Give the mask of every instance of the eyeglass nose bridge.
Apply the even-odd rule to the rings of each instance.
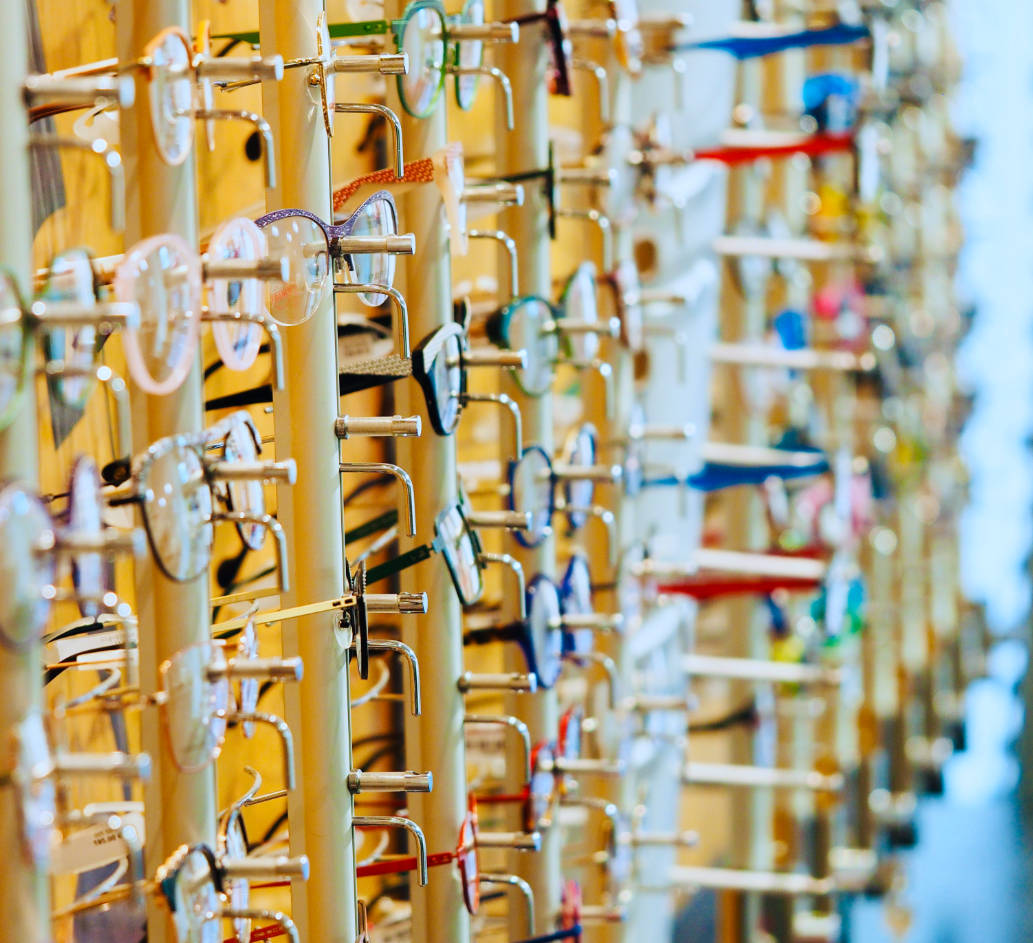
[[[419,826],[411,820],[400,816],[353,816],[352,821],[353,827],[391,827],[404,829],[410,833],[416,841],[418,849],[418,882],[420,886],[426,886],[428,882],[428,871],[427,850],[425,837]]]
[[[399,466],[388,463],[364,462],[356,462],[346,463],[342,462],[339,467],[340,473],[386,473],[392,475],[402,486],[407,497],[406,505],[407,535],[411,537],[416,535],[414,488],[410,477],[406,471]]]

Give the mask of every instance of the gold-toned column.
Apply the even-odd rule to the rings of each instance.
[[[351,796],[345,782],[351,767],[351,735],[347,652],[335,627],[339,615],[322,615],[284,626],[284,653],[301,655],[306,670],[302,683],[286,687],[286,717],[298,742],[296,753],[299,787],[287,798],[292,854],[306,854],[310,862],[310,880],[293,882],[294,919],[304,940],[352,943],[356,936],[356,898]],[[293,458],[297,465],[296,485],[279,491],[278,513],[286,532],[293,590],[284,601],[286,605],[334,598],[344,590],[344,542],[339,445],[333,429],[339,410],[335,311],[331,296],[307,322],[284,331],[285,390],[273,398],[277,454]],[[281,83],[267,82],[263,88],[263,107],[275,138],[278,187],[266,193],[268,209],[301,207],[329,220],[331,216],[329,148],[317,88],[311,87],[309,69],[289,69]],[[316,21],[324,7],[321,0],[261,0],[259,11],[263,55],[281,54],[285,60],[317,56]]]
[[[497,99],[494,134],[499,144],[496,167],[501,175],[545,168],[548,160],[548,107],[546,85],[547,45],[537,25],[524,30],[519,43],[499,47],[496,64],[511,79],[514,111],[519,120],[518,131],[508,132],[503,104]],[[517,244],[519,263],[518,295],[551,296],[547,201],[542,186],[525,185],[525,205],[500,213],[500,226]],[[536,906],[536,932],[543,933],[552,927],[560,896],[560,835],[557,825],[543,833],[540,853],[529,855],[514,853],[511,871],[525,878],[533,889]],[[554,739],[558,731],[558,706],[555,691],[540,691],[531,695],[507,695],[507,712],[518,715],[527,723],[533,742]],[[526,396],[508,376],[503,381],[503,391],[516,401],[522,413],[524,442],[541,445],[551,456],[553,450],[552,403],[550,394],[537,398]],[[527,549],[513,542],[512,553],[521,563],[528,581],[537,573],[555,576],[555,544],[551,537],[535,548]],[[545,4],[536,0],[502,0],[495,12],[502,19],[544,10]],[[527,671],[514,646],[507,646],[506,670]],[[510,937],[520,938],[524,916],[515,907],[511,912]],[[500,252],[500,272],[508,271],[508,256]],[[520,769],[516,754],[509,756],[508,769]],[[511,457],[503,448],[503,464]],[[511,604],[510,614],[518,610]]]
[[[406,716],[405,736],[407,768],[431,771],[433,778],[433,792],[407,796],[412,818],[423,829],[430,850],[454,848],[466,806],[466,775],[463,724],[464,706],[457,682],[463,670],[462,609],[442,556],[437,555],[402,574],[402,590],[428,593],[429,618],[403,620],[403,639],[415,650],[421,666],[424,708],[420,717]],[[402,265],[413,345],[452,319],[450,252],[444,205],[436,185],[413,188],[399,203],[400,227],[415,234],[417,256]],[[398,461],[412,477],[416,503],[416,539],[404,540],[402,550],[433,540],[435,517],[440,510],[455,500],[457,492],[456,436],[439,437],[432,428],[421,389],[413,379],[396,384],[396,406],[405,415],[421,415],[423,437],[398,439]],[[463,902],[461,879],[456,868],[439,869],[426,888],[412,887],[412,939],[421,943],[444,940],[466,943],[470,938],[470,919]],[[450,78],[433,115],[417,120],[405,114],[395,90],[395,80],[389,80],[388,103],[401,118],[406,153],[417,158],[431,155],[446,144],[446,101],[453,91]],[[401,16],[405,0],[387,0],[386,16]]]
[[[4,169],[4,180],[0,188],[0,257],[26,294],[31,293],[31,189],[29,180],[28,121],[23,102],[22,89],[27,69],[25,5],[21,3],[0,4],[0,29],[5,36],[14,37],[0,63],[0,113],[4,118],[5,133],[0,138],[0,164]],[[0,887],[0,917],[12,939],[41,943],[50,939],[49,912],[49,880],[47,874],[25,862],[20,839],[19,818],[21,814],[15,789],[0,787],[0,850],[7,865]],[[0,700],[0,735],[6,744],[15,728],[26,716],[42,708],[42,674],[39,648],[19,653],[0,646],[0,683],[5,694]],[[11,425],[0,436],[0,477],[34,483],[38,478],[36,407],[33,379],[28,380],[26,394]]]
[[[135,105],[122,111],[120,137],[126,184],[126,245],[157,233],[175,233],[196,247],[198,234],[194,154],[174,168],[163,161],[156,147],[152,129],[147,76],[141,69],[133,73],[136,84]],[[173,763],[161,731],[157,710],[142,712],[142,745],[153,761],[152,779],[145,792],[148,833],[146,865],[149,874],[180,844],[195,842],[214,843],[216,810],[214,767],[192,774],[181,773]],[[137,562],[135,572],[137,611],[140,628],[139,650],[141,691],[148,695],[159,688],[158,669],[162,661],[186,646],[210,638],[209,586],[206,575],[188,583],[175,583],[162,574],[150,554]],[[196,358],[185,383],[173,394],[153,397],[134,387],[132,393],[133,437],[139,447],[173,434],[199,431],[203,423],[200,357]],[[161,30],[173,24],[191,32],[190,5],[186,0],[157,0],[146,4],[120,4],[117,20],[117,49],[120,62],[129,63],[142,58],[146,44]],[[156,943],[174,939],[167,908],[154,901],[148,907],[148,939]]]

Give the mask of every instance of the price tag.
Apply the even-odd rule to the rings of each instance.
[[[120,827],[116,829],[105,825],[95,825],[69,834],[53,848],[52,866],[55,873],[79,873],[119,861],[129,857],[131,850],[127,838],[135,836],[135,843],[142,847],[144,839],[144,819],[140,813],[131,812],[118,815]]]

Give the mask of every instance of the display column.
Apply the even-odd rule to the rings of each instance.
[[[4,170],[4,182],[0,189],[0,257],[25,294],[31,293],[31,191],[29,179],[28,121],[23,102],[22,88],[27,72],[25,5],[19,2],[0,4],[0,31],[13,39],[0,62],[0,113],[3,117],[5,132],[0,138],[0,165]],[[49,878],[44,869],[33,867],[25,859],[20,838],[19,818],[21,814],[15,789],[0,787],[0,850],[9,864],[0,883],[0,917],[10,938],[28,943],[43,943],[50,940]],[[43,709],[41,651],[37,646],[19,653],[4,646],[0,648],[0,683],[5,694],[0,700],[0,736],[6,741],[26,716]],[[34,484],[38,479],[38,467],[35,386],[30,377],[25,395],[11,424],[0,435],[0,478]]]
[[[298,788],[287,797],[292,854],[307,854],[310,864],[309,881],[293,881],[294,918],[302,939],[338,943],[353,943],[356,936],[356,881],[352,823],[353,805],[345,780],[351,769],[351,735],[347,639],[335,630],[340,615],[324,614],[284,625],[284,653],[300,655],[305,665],[302,683],[286,687],[286,718],[296,738]],[[344,539],[339,444],[333,428],[339,412],[336,319],[331,292],[309,320],[284,332],[285,389],[273,396],[277,458],[293,458],[298,468],[295,486],[278,490],[278,515],[286,532],[292,588],[283,601],[287,606],[339,597],[344,592]],[[311,81],[314,69],[289,69],[281,82],[265,82],[262,102],[275,139],[278,185],[267,192],[267,208],[303,208],[328,221],[331,217],[330,155],[318,89]],[[317,56],[316,19],[325,10],[321,0],[261,0],[259,8],[262,55],[281,54],[286,61]]]
[[[154,234],[171,233],[182,237],[192,248],[198,245],[195,163],[192,151],[178,167],[165,163],[156,146],[151,117],[151,100],[146,73],[138,69],[132,72],[136,85],[134,105],[120,113],[120,138],[126,185],[126,246]],[[216,809],[214,764],[197,773],[182,773],[175,765],[161,733],[158,710],[144,710],[141,715],[142,749],[152,757],[153,774],[144,794],[147,819],[146,868],[150,875],[179,845],[200,842],[214,844]],[[159,687],[159,665],[180,649],[210,639],[209,585],[206,574],[184,584],[167,579],[150,554],[135,563],[135,595],[139,625],[140,692],[152,695]],[[153,396],[134,386],[131,396],[134,441],[140,449],[165,436],[198,432],[203,426],[201,366],[197,355],[182,387],[169,395]],[[139,61],[148,42],[165,27],[177,26],[191,34],[190,5],[186,0],[156,0],[148,3],[120,4],[117,19],[117,50],[120,63]],[[148,939],[154,943],[175,940],[168,909],[151,896],[148,906]]]
[[[436,555],[400,575],[402,591],[427,592],[430,624],[426,619],[403,619],[403,640],[415,651],[421,667],[423,699],[421,716],[407,716],[405,730],[407,768],[431,771],[434,789],[429,793],[406,796],[412,818],[423,829],[429,849],[454,848],[466,808],[466,778],[463,695],[456,684],[463,670],[462,609],[442,556]],[[414,346],[431,333],[452,320],[451,262],[445,210],[438,186],[416,186],[399,201],[400,228],[414,233],[418,256],[400,266],[409,313],[410,330]],[[435,515],[457,498],[456,434],[444,438],[434,433],[419,385],[411,378],[395,385],[396,407],[404,416],[421,415],[423,437],[397,439],[398,462],[412,477],[416,503],[416,538],[401,538],[401,551],[433,540]],[[464,902],[458,868],[439,869],[426,888],[411,887],[413,943],[443,940],[469,943],[470,921]],[[421,120],[408,115],[401,106],[394,79],[388,79],[388,103],[400,117],[406,153],[413,158],[429,157],[447,144],[446,99],[453,91],[450,77],[433,114]],[[400,17],[406,4],[397,0],[387,0],[386,16]]]
[[[500,144],[497,153],[497,171],[505,175],[537,170],[547,167],[549,124],[546,73],[548,45],[538,27],[525,28],[518,43],[498,48],[497,65],[510,79],[518,131],[509,132],[501,100],[496,101],[495,138]],[[518,296],[535,295],[548,298],[551,294],[550,251],[546,195],[542,186],[526,185],[524,206],[510,208],[500,214],[500,227],[516,242],[519,262]],[[510,870],[526,879],[533,889],[536,909],[536,933],[550,930],[560,902],[560,835],[557,825],[543,832],[540,853],[529,855],[514,853]],[[506,711],[525,720],[534,743],[557,737],[558,707],[555,690],[540,690],[533,694],[507,695]],[[523,419],[524,443],[537,444],[553,455],[553,415],[551,395],[528,398],[508,375],[502,382],[502,390],[518,403]],[[512,541],[510,550],[522,565],[528,581],[539,573],[555,577],[555,542],[551,536],[534,548],[525,548]],[[502,20],[544,11],[545,4],[536,0],[501,0],[495,12]],[[527,671],[516,646],[507,646],[506,669],[515,672]],[[523,915],[514,907],[510,920],[510,938],[519,939],[523,932]],[[507,767],[513,771],[521,767],[515,752],[508,759]],[[500,272],[508,271],[509,257],[500,252]],[[501,456],[503,468],[511,457],[505,446]],[[519,614],[515,601],[510,603],[510,617]]]

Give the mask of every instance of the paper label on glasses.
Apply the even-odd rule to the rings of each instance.
[[[116,829],[103,825],[96,825],[71,833],[54,847],[52,859],[53,872],[64,874],[77,873],[110,864],[128,857],[131,852],[125,837],[129,830],[134,830],[139,848],[144,844],[144,819],[140,813],[130,812],[118,816],[120,826]]]
[[[474,770],[469,778],[476,779],[486,778],[495,779],[504,779],[506,772],[506,761],[507,729],[501,725],[491,724],[466,724],[464,730],[467,766]]]

